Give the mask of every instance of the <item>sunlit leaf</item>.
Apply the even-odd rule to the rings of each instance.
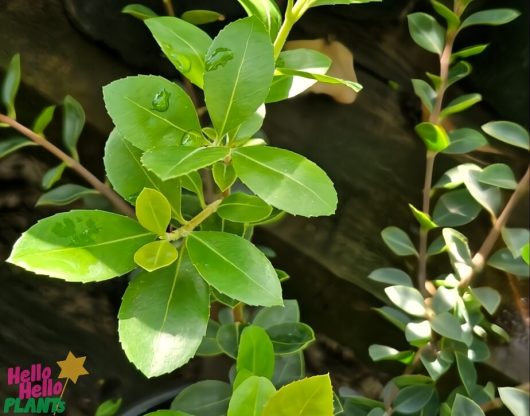
[[[518,124],[507,121],[493,121],[482,125],[482,130],[493,138],[516,147],[522,148],[528,150],[530,149],[530,140],[528,131]]]

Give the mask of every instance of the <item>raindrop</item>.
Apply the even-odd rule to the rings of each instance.
[[[163,112],[167,110],[169,106],[169,99],[171,94],[163,88],[163,89],[157,92],[153,98],[152,103],[152,109],[161,112]]]
[[[230,49],[224,48],[216,48],[212,53],[207,56],[205,61],[206,71],[212,71],[217,69],[217,68],[225,66],[228,62],[234,58],[234,54]]]
[[[196,147],[201,145],[201,141],[200,138],[195,135],[189,133],[185,133],[187,134],[184,134],[181,140],[181,145],[184,146]]]
[[[190,71],[191,67],[191,63],[190,60],[183,56],[173,52],[170,52],[169,55],[171,61],[175,66],[178,71],[184,74]]]

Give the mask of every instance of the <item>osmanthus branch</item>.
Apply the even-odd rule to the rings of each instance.
[[[79,162],[71,157],[42,136],[32,131],[32,130],[21,124],[12,118],[0,113],[0,123],[4,123],[15,129],[26,137],[44,148],[58,158],[87,182],[102,195],[107,198],[118,211],[128,216],[135,217],[134,211],[130,205],[126,203],[123,199],[108,186],[101,181]]]
[[[211,215],[216,212],[223,199],[219,199],[214,201],[208,205],[200,212],[187,223],[181,227],[167,234],[167,239],[170,241],[175,241],[188,235],[198,226]]]

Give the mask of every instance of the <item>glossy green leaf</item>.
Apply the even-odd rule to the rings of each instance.
[[[449,8],[440,2],[435,0],[431,0],[431,3],[435,11],[447,21],[448,27],[452,29],[456,29],[460,24],[460,19],[457,14],[456,14]]]
[[[446,251],[447,248],[444,240],[442,236],[439,236],[433,240],[429,245],[427,250],[427,254],[428,256],[432,256],[440,254]]]
[[[232,186],[237,178],[237,175],[234,168],[232,164],[227,164],[223,162],[216,162],[212,168],[212,172],[214,180],[217,185],[221,191],[225,191]]]
[[[502,200],[502,195],[500,189],[496,186],[492,186],[482,182],[480,180],[482,172],[476,171],[469,171],[464,182],[468,191],[479,204],[492,214],[495,215],[500,211]]]
[[[413,355],[413,351],[399,351],[391,347],[377,344],[374,344],[369,346],[369,355],[371,359],[375,362],[386,360],[397,361],[402,361],[409,362]]]
[[[490,44],[477,44],[479,45],[474,45],[463,48],[458,51],[453,53],[452,55],[452,59],[462,58],[466,58],[472,56],[477,55],[483,52],[489,45]]]
[[[324,75],[330,67],[331,63],[331,59],[327,56],[315,50],[301,48],[299,49],[289,50],[281,52],[277,60],[277,65],[281,68],[301,71],[308,73]],[[278,74],[274,76],[270,90],[266,100],[267,103],[279,101],[296,96],[306,90],[318,81],[313,78],[289,75],[280,75]]]
[[[64,162],[48,170],[43,176],[41,181],[41,185],[44,190],[48,190],[57,182],[61,179],[63,173],[66,168],[66,164]]]
[[[512,169],[508,165],[501,163],[497,163],[485,167],[478,177],[479,182],[498,187],[506,189],[515,189],[517,185],[517,182],[514,175]]]
[[[394,268],[380,268],[371,272],[368,276],[369,279],[389,285],[399,285],[413,287],[412,281],[409,275],[401,270]]]
[[[176,264],[152,273],[142,272],[131,281],[124,295],[119,313],[119,332],[121,345],[129,359],[148,378],[171,372],[188,362],[195,354],[206,331],[209,313],[209,288],[195,271],[185,252]]]
[[[431,219],[430,215],[427,214],[419,210],[409,203],[409,207],[412,211],[413,215],[420,225],[421,228],[426,230],[430,230],[438,227],[438,225]]]
[[[461,380],[468,394],[472,395],[472,388],[476,386],[477,380],[477,373],[473,363],[467,356],[462,353],[457,351],[455,354],[458,372]]]
[[[487,145],[488,143],[484,136],[479,132],[473,129],[465,128],[452,130],[448,133],[449,135],[450,142],[449,146],[441,151],[446,154],[462,154],[470,152],[480,147]]]
[[[165,16],[148,19],[144,22],[164,53],[174,66],[180,72],[194,84],[201,88],[203,87],[203,77],[205,70],[205,56],[208,49],[212,42],[212,40],[208,34],[193,24],[181,19],[170,16]]]
[[[249,16],[255,16],[262,22],[270,36],[272,42],[274,41],[282,23],[282,16],[279,8],[275,1],[276,0],[237,0],[245,10]]]
[[[530,140],[528,131],[518,124],[507,121],[494,121],[482,125],[482,130],[490,136],[498,140],[516,147],[522,148],[528,150],[530,149]]]
[[[258,197],[238,192],[230,195],[225,198],[217,210],[217,214],[222,218],[230,221],[246,223],[251,222],[256,222],[266,218],[272,213],[272,207]]]
[[[210,319],[207,326],[206,333],[195,355],[206,356],[211,356],[220,354],[223,352],[220,348],[217,342],[217,334],[220,327],[220,324],[215,321]]]
[[[37,117],[34,122],[32,129],[36,134],[42,135],[47,126],[49,125],[53,118],[56,107],[55,105],[51,105],[44,108]]]
[[[230,401],[228,409],[227,416],[259,416],[261,415],[266,404],[269,400],[276,392],[274,385],[268,379],[263,377],[251,376],[241,383],[235,390]]]
[[[102,211],[94,211],[77,210],[54,215],[40,221],[24,233],[16,243],[10,256],[7,261],[36,273],[76,282],[100,281],[125,274],[135,268],[133,257],[135,250],[153,240],[155,236],[139,225],[136,221],[124,216]]]
[[[473,294],[481,304],[488,312],[488,313],[493,315],[499,306],[501,302],[501,296],[498,291],[492,288],[488,287],[480,287],[476,288],[473,288],[472,291]]]
[[[19,86],[21,77],[20,54],[15,54],[10,61],[6,69],[6,73],[0,89],[2,103],[7,110],[7,117],[16,118],[15,101]]]
[[[444,47],[445,39],[445,31],[437,22],[433,17],[425,13],[412,13],[407,16],[410,35],[416,43],[423,48],[431,52],[441,55]]]
[[[519,11],[511,9],[501,8],[496,9],[484,10],[472,14],[462,21],[460,28],[460,30],[470,26],[477,25],[502,25],[510,22],[516,18],[521,14]]]
[[[527,264],[521,257],[515,258],[511,253],[509,249],[505,248],[499,250],[492,255],[488,261],[488,265],[495,268],[515,275],[521,277],[530,277],[530,271]]]
[[[194,25],[201,25],[225,20],[225,16],[217,12],[209,10],[195,9],[197,10],[189,10],[185,12],[181,15],[181,19],[186,21]]]
[[[410,385],[428,384],[432,384],[433,382],[432,378],[424,375],[418,374],[406,374],[408,375],[403,375],[395,377],[392,380],[393,384],[399,388],[403,388]]]
[[[525,261],[527,265],[530,264],[530,244],[528,243],[526,244],[525,244],[521,250],[521,258]]]
[[[430,340],[432,336],[431,327],[428,319],[420,322],[412,322],[408,323],[405,329],[405,336],[407,341],[412,345],[419,347],[426,345]]]
[[[386,244],[396,255],[403,256],[416,255],[418,254],[410,238],[404,231],[399,228],[394,226],[391,226],[384,229],[381,233],[382,238]]]
[[[450,312],[456,307],[459,296],[457,289],[451,288],[447,288],[443,286],[437,287],[437,289],[435,294],[432,299],[432,308],[435,313],[438,314],[445,312]]]
[[[96,190],[79,185],[73,184],[66,184],[57,187],[41,195],[35,205],[40,206],[50,205],[61,206],[68,205],[86,196],[99,194]]]
[[[346,392],[340,391],[340,395],[344,400],[344,406],[347,416],[350,416],[353,411],[353,416],[357,416],[358,413],[356,413],[357,409],[362,408],[363,414],[361,415],[366,416],[371,413],[365,413],[371,409],[373,410],[378,409],[382,410],[386,407],[383,402],[371,399],[362,396],[352,395],[356,392]]]
[[[514,416],[524,416],[530,414],[530,397],[528,392],[521,389],[516,388],[512,387],[499,387],[499,393],[500,397],[504,405],[511,411]]]
[[[274,306],[282,304],[282,292],[280,284],[274,269],[263,253],[248,241],[236,235],[212,231],[195,231],[187,238],[187,245],[192,262],[205,280],[222,293],[250,305]]]
[[[435,315],[431,321],[431,325],[432,329],[440,335],[457,341],[463,341],[463,335],[461,327],[459,321],[452,314],[445,312]]]
[[[470,75],[472,71],[472,67],[469,63],[464,61],[460,61],[451,67],[448,74],[447,86],[450,86],[459,81]]]
[[[387,306],[382,307],[373,309],[376,311],[387,320],[404,332],[406,325],[412,320],[409,316],[400,310]]]
[[[431,385],[425,385],[415,385],[406,387],[400,390],[393,402],[393,409],[397,412],[405,414],[414,414],[424,407],[435,393],[435,388]]]
[[[144,153],[141,163],[163,180],[179,177],[192,172],[211,165],[214,163],[224,159],[229,154],[230,150],[225,147],[198,147],[198,148],[183,146],[159,146],[151,149]]]
[[[284,302],[284,306],[274,306],[260,309],[257,313],[253,320],[253,324],[261,327],[267,329],[273,326],[284,323],[295,323],[300,321],[300,313],[298,303],[296,300],[286,300]]]
[[[273,384],[278,388],[292,382],[300,379],[305,376],[305,361],[303,351],[299,351],[298,353],[275,356],[275,368],[272,380]]]
[[[166,240],[162,240],[149,243],[143,246],[136,251],[134,255],[134,259],[136,264],[145,270],[152,272],[161,268],[166,267],[173,263],[177,259],[178,255],[177,249],[170,243]]]
[[[171,219],[171,206],[163,194],[154,189],[148,188],[144,188],[141,192],[136,200],[136,216],[141,225],[150,231],[160,236],[165,236],[167,228]]]
[[[333,392],[331,382],[329,375],[320,375],[293,382],[281,388],[268,402],[261,416],[333,416]]]
[[[461,233],[451,228],[445,228],[442,232],[445,241],[452,266],[459,278],[461,280],[468,277],[471,272],[473,267],[470,249],[469,249],[467,237]]]
[[[411,315],[421,317],[425,316],[426,311],[424,299],[420,292],[416,289],[408,286],[397,285],[385,288],[385,292],[392,303]]]
[[[100,404],[96,410],[95,415],[96,416],[112,416],[116,415],[120,408],[122,404],[122,399],[120,398],[115,400],[111,399],[112,400],[107,400]]]
[[[356,82],[335,77],[323,74],[316,73],[297,70],[289,68],[282,68],[278,67],[280,68],[276,68],[275,74],[285,76],[300,77],[309,79],[317,81],[322,83],[336,85],[342,85],[347,87],[351,89],[355,92],[358,92],[362,90],[362,85]]]
[[[64,145],[73,158],[77,160],[79,159],[77,148],[77,143],[83,129],[85,122],[85,113],[83,108],[80,103],[71,96],[67,95],[64,100],[63,105],[63,119],[62,136]]]
[[[420,354],[420,359],[423,365],[433,380],[434,381],[438,380],[441,376],[447,372],[451,366],[453,362],[452,356],[445,354],[443,350],[441,353],[437,353],[429,349],[423,349]]]
[[[324,171],[311,161],[295,153],[282,149],[266,146],[255,146],[235,149],[232,156],[235,170],[242,182],[246,185],[258,196],[271,205],[294,215],[310,216],[329,215],[334,214],[337,204],[337,197],[336,192],[331,181]],[[296,198],[291,197],[296,194]]]
[[[36,143],[24,137],[20,136],[16,136],[0,140],[0,159],[22,148],[30,146],[37,146]]]
[[[239,343],[236,366],[238,372],[244,369],[249,371],[253,375],[271,379],[274,371],[275,361],[273,345],[265,329],[255,325],[250,325],[243,329]]]
[[[181,212],[181,185],[179,179],[174,179],[166,181],[162,181],[154,174],[148,171],[141,163],[142,151],[134,146],[114,129],[111,133],[105,147],[104,163],[107,176],[111,183],[115,191],[131,204],[135,204],[138,196],[144,188],[149,188],[157,190],[164,195],[171,205],[171,216],[182,223],[184,222]]]
[[[127,77],[113,82],[102,88],[106,107],[109,114],[120,133],[136,147],[142,150],[146,150],[155,146],[179,145],[187,137],[195,136],[199,137],[201,129],[196,111],[192,101],[181,87],[161,77],[140,75],[133,77]]]
[[[184,411],[197,416],[225,416],[228,409],[228,405],[232,394],[232,387],[227,383],[215,380],[204,380],[196,383],[182,390],[171,403],[171,409],[176,410]]]
[[[454,227],[464,225],[472,221],[477,217],[481,210],[481,207],[465,188],[444,193],[436,203],[433,212],[433,219],[436,224],[443,227]]]
[[[471,399],[460,394],[456,394],[456,397],[453,403],[452,409],[451,416],[460,416],[464,415],[469,416],[485,416],[485,414],[477,403],[472,400]]]
[[[259,131],[263,124],[264,119],[266,115],[266,108],[263,103],[253,114],[242,123],[229,133],[229,136],[234,138],[236,140],[243,140],[251,138],[255,133],[259,132]],[[249,140],[246,144],[250,143],[250,140]]]
[[[204,75],[204,88],[206,104],[213,124],[220,137],[228,132],[251,116],[265,100],[272,81],[274,66],[273,48],[268,33],[262,23],[255,17],[248,17],[229,24],[217,35],[210,47],[205,58],[206,66],[206,71]]]
[[[434,152],[439,152],[443,150],[448,146],[450,142],[449,137],[443,126],[434,124],[429,122],[424,122],[416,125],[415,130],[420,137],[423,141],[429,151]]]
[[[128,4],[123,8],[121,12],[125,14],[128,14],[138,19],[143,20],[158,16],[153,10],[148,7],[141,4]]]
[[[503,239],[511,253],[514,258],[520,257],[524,246],[529,244],[530,236],[530,230],[523,228],[508,228],[504,227],[501,232]]]
[[[446,171],[434,186],[435,189],[452,189],[456,188],[465,183],[470,175],[470,172],[480,172],[483,170],[475,164],[470,163],[466,163],[457,166]]]
[[[444,118],[450,115],[458,113],[466,110],[482,100],[482,96],[476,93],[472,93],[459,96],[459,97],[452,100],[441,112],[439,117]]]
[[[422,103],[427,109],[430,113],[433,111],[434,102],[437,95],[435,91],[428,83],[421,79],[412,79],[413,88],[415,93],[420,99]]]
[[[266,330],[273,344],[275,354],[289,354],[297,352],[306,348],[309,344],[315,340],[315,336],[312,328],[305,324],[298,322],[286,322],[268,327]]]
[[[203,186],[202,179],[199,172],[194,171],[180,177],[181,183],[183,188],[195,194],[198,198],[202,208],[206,206],[205,199],[204,201]]]

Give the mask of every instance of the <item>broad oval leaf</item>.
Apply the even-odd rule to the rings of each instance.
[[[178,258],[178,251],[173,245],[166,240],[162,240],[149,243],[143,246],[135,252],[134,257],[135,262],[137,265],[150,272],[166,267],[173,263]]]
[[[333,416],[333,392],[331,382],[329,375],[322,375],[308,378],[288,384],[280,389],[268,402],[261,416]]]
[[[481,207],[465,188],[444,193],[436,203],[433,212],[433,219],[436,224],[443,227],[454,227],[464,225],[472,221],[477,217],[481,210]]]
[[[228,409],[230,398],[232,394],[232,387],[227,383],[215,380],[204,380],[196,383],[182,390],[171,403],[171,409],[187,412],[193,415],[202,416],[225,416]]]
[[[442,313],[435,315],[431,321],[431,325],[432,329],[440,335],[457,341],[463,341],[464,334],[463,333],[459,322],[457,318],[451,314],[447,312],[442,312]]]
[[[429,122],[425,122],[418,124],[415,128],[416,133],[418,134],[423,141],[429,151],[434,152],[439,152],[447,148],[450,142],[449,137],[443,126],[434,124]]]
[[[0,89],[1,99],[7,110],[7,115],[12,118],[16,119],[15,100],[19,87],[21,76],[20,56],[17,52],[11,59],[7,67],[4,79]]]
[[[459,29],[460,30],[470,26],[477,25],[502,25],[510,22],[516,18],[521,14],[518,10],[503,8],[499,8],[497,9],[483,10],[472,14],[465,19],[463,21]]]
[[[385,292],[390,300],[401,309],[411,315],[421,317],[425,316],[426,312],[424,298],[418,290],[414,288],[406,286],[397,285],[385,288]]]
[[[279,324],[290,322],[299,322],[300,318],[300,313],[298,303],[296,300],[286,299],[284,302],[284,306],[276,306],[260,309],[256,314],[252,322],[254,324],[266,329]]]
[[[93,210],[78,210],[54,215],[40,221],[24,233],[15,244],[12,253],[7,261],[33,272],[74,282],[88,282],[105,280],[125,274],[135,268],[133,257],[135,250],[156,238],[154,234],[146,230],[135,221],[127,217],[109,212]]]
[[[241,334],[238,351],[237,358],[236,368],[238,372],[244,369],[256,376],[264,377],[271,379],[274,371],[275,361],[273,345],[265,329],[255,325],[251,325],[244,328]]]
[[[406,387],[400,390],[393,402],[393,409],[397,412],[405,414],[412,414],[417,412],[427,404],[435,393],[435,389],[433,385],[423,384],[418,385],[414,385]]]
[[[492,137],[498,140],[516,147],[522,148],[528,150],[530,149],[530,140],[528,131],[518,124],[507,121],[494,121],[485,124],[481,127],[483,131]]]
[[[227,164],[223,162],[216,162],[212,168],[212,174],[215,182],[219,189],[223,192],[232,186],[237,179],[237,175],[233,166],[231,163]]]
[[[96,195],[100,194],[96,190],[79,185],[73,184],[66,184],[57,187],[43,194],[36,202],[36,206],[41,206],[50,205],[61,206],[68,205],[83,197],[91,195]]]
[[[141,4],[127,4],[121,11],[122,13],[130,15],[138,19],[143,20],[158,16],[153,10],[148,7]]]
[[[208,283],[222,293],[250,305],[274,306],[282,304],[282,293],[281,286],[274,268],[262,252],[248,241],[236,235],[213,231],[194,231],[187,239],[187,245],[192,262],[199,272]]]
[[[520,257],[523,249],[529,243],[530,237],[530,230],[523,228],[510,228],[504,227],[501,232],[503,239],[511,253],[514,258]]]
[[[265,100],[271,84],[274,70],[273,48],[269,35],[261,22],[255,17],[248,17],[229,24],[221,31],[213,41],[206,55],[206,71],[204,77],[204,84],[205,100],[212,122],[220,137],[250,117]]]
[[[207,51],[212,42],[212,40],[208,34],[193,24],[181,19],[170,16],[162,16],[148,19],[144,22],[164,53],[174,66],[180,72],[194,84],[201,88],[203,87],[203,77],[205,69],[205,64],[204,60]]]
[[[235,359],[237,357],[241,326],[239,322],[224,323],[221,321],[222,324],[217,332],[216,339],[217,343],[222,351],[223,352],[230,357]],[[232,314],[231,309],[225,309],[231,314]]]
[[[337,197],[336,192],[331,181],[324,171],[315,164],[302,156],[287,150],[266,146],[255,146],[235,149],[232,156],[234,167],[241,181],[246,185],[257,195],[271,205],[294,215],[310,216],[329,215],[334,214],[337,204]]]
[[[266,218],[272,213],[272,207],[258,197],[239,192],[230,195],[225,198],[217,210],[217,214],[222,218],[230,221],[247,223],[250,222],[257,222]]]
[[[272,42],[274,41],[282,23],[282,16],[279,8],[274,0],[237,0],[245,10],[249,16],[255,16],[262,22],[270,36]]]
[[[527,263],[520,257],[515,258],[512,254],[509,249],[503,248],[494,253],[490,258],[487,263],[490,266],[503,271],[522,277],[530,277],[530,270]]]
[[[19,149],[30,146],[37,146],[36,143],[24,137],[20,136],[16,136],[0,140],[0,159],[14,152]]]
[[[386,245],[397,255],[401,256],[416,255],[418,254],[410,238],[404,231],[399,228],[394,226],[390,226],[381,231],[381,235]]]
[[[261,415],[266,404],[272,396],[276,393],[276,389],[269,379],[263,377],[251,376],[241,383],[235,390],[230,401],[228,409],[227,416],[259,416]]]
[[[467,189],[474,199],[489,212],[494,215],[498,213],[500,209],[502,201],[502,195],[500,189],[496,186],[492,186],[488,184],[480,182],[482,172],[473,170],[470,170],[465,177],[464,183]]]
[[[63,105],[63,125],[62,136],[64,145],[74,159],[78,160],[79,158],[77,150],[77,143],[83,129],[85,122],[85,113],[83,108],[80,103],[71,96],[67,95],[64,100]]]
[[[379,268],[370,273],[368,277],[369,279],[390,285],[399,285],[413,287],[412,281],[409,275],[403,271],[395,268]]]
[[[441,55],[444,47],[445,39],[445,31],[433,17],[425,13],[412,13],[407,16],[410,35],[416,43],[423,48],[431,52]]]
[[[315,340],[315,337],[312,328],[305,324],[298,322],[287,322],[272,326],[266,329],[266,330],[273,344],[275,354],[290,354],[302,350]]]
[[[206,331],[209,313],[209,288],[197,273],[184,252],[178,263],[152,273],[142,272],[131,281],[124,295],[118,316],[120,341],[129,360],[146,376],[152,377],[171,372],[189,361],[195,354]]]
[[[464,111],[482,100],[482,95],[475,93],[468,94],[462,95],[448,103],[446,107],[441,111],[440,116],[441,120],[447,116]]]
[[[427,344],[431,338],[432,334],[430,324],[428,320],[425,320],[420,322],[412,322],[408,323],[405,329],[405,336],[409,344],[419,347],[421,347]]]
[[[305,374],[305,359],[302,350],[297,353],[284,355],[279,355],[275,357],[275,368],[272,380],[273,384],[278,388],[292,382],[303,378]]]
[[[198,148],[183,146],[160,146],[151,149],[144,153],[141,163],[163,180],[179,177],[190,173],[211,165],[214,163],[224,159],[229,154],[230,150],[225,147],[198,147]]]
[[[138,75],[140,76],[128,77],[112,82],[103,88],[104,99],[106,108],[115,125],[121,134],[136,147],[144,151],[155,146],[179,145],[184,136],[188,137],[193,136],[200,137],[201,129],[196,111],[192,101],[181,87],[159,76]]]
[[[171,206],[163,194],[154,189],[148,188],[144,188],[141,192],[136,201],[136,215],[141,225],[150,231],[159,235],[162,236],[166,234],[166,230],[171,219]]]
[[[488,166],[484,168],[482,172],[478,176],[479,182],[498,187],[506,189],[515,189],[517,186],[517,182],[514,175],[512,169],[508,165],[501,163],[497,163]]]
[[[499,393],[500,397],[505,406],[516,416],[522,416],[530,414],[530,397],[528,392],[521,389],[516,388],[512,387],[499,387]]]
[[[442,152],[446,154],[462,154],[470,152],[480,147],[488,144],[488,143],[484,136],[479,132],[473,129],[465,128],[460,129],[456,129],[449,132],[450,144]]]
[[[459,416],[463,415],[470,416],[486,416],[479,405],[471,399],[460,394],[456,394],[456,397],[453,403],[451,414],[451,416]]]

